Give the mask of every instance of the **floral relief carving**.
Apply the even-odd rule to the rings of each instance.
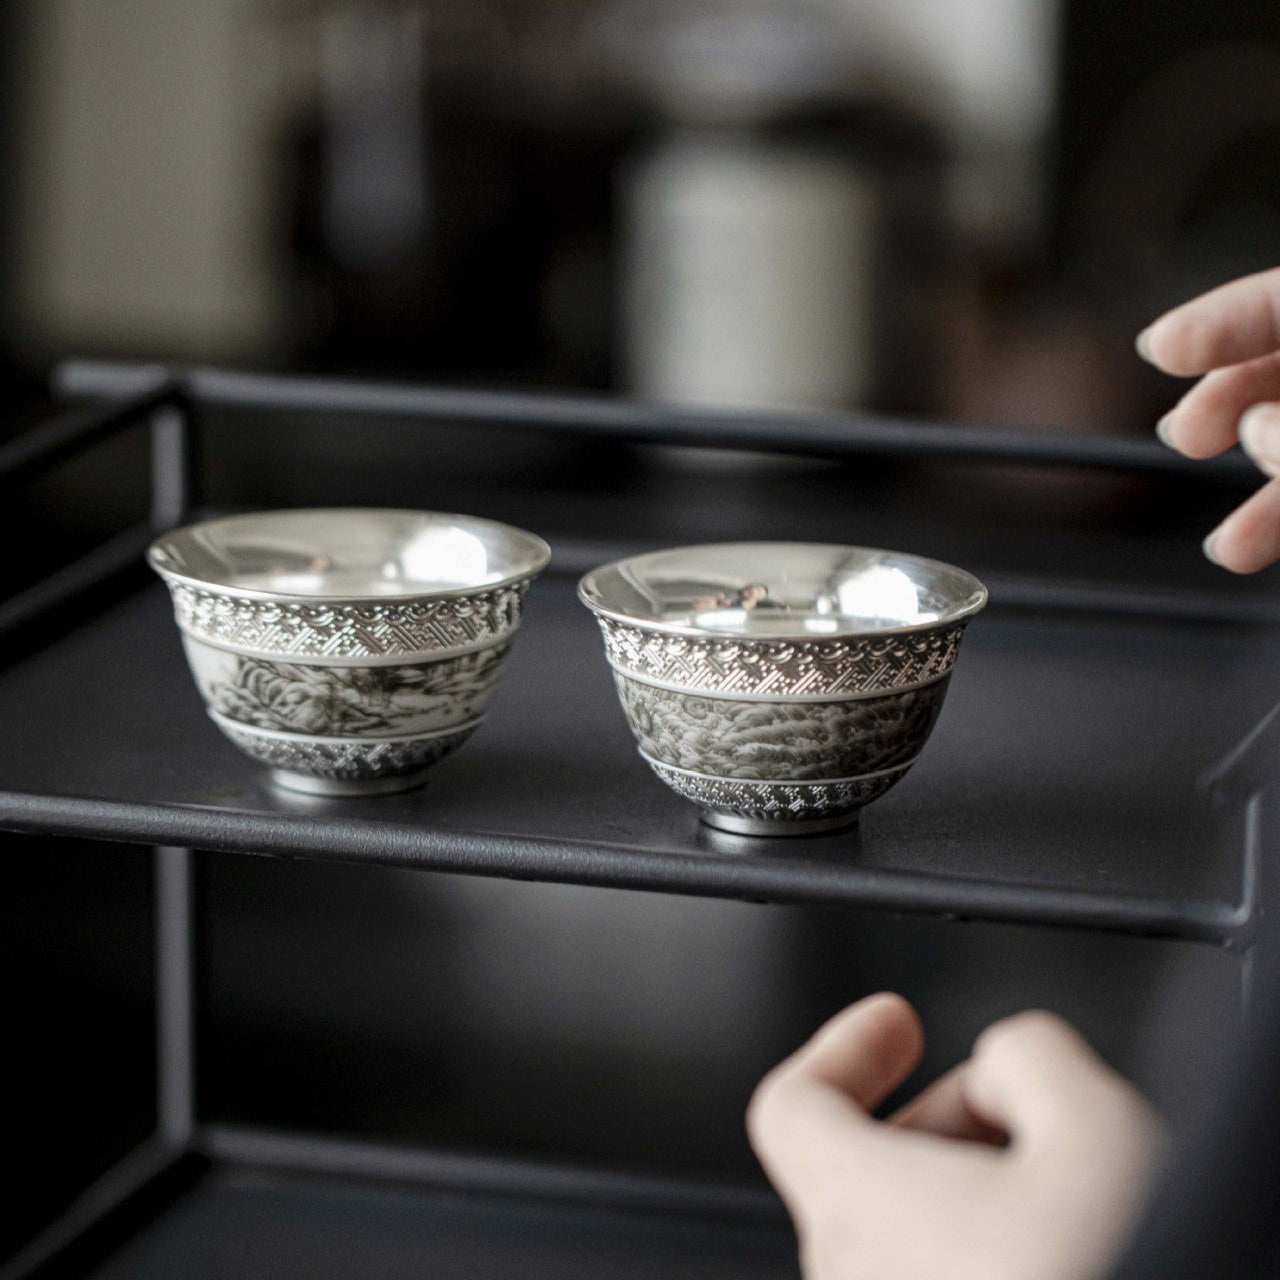
[[[316,666],[229,655],[217,665],[203,666],[197,677],[209,707],[220,715],[243,724],[269,730],[338,737],[404,733],[474,719],[485,711],[499,677],[507,645],[497,645],[480,651],[417,665],[366,667]]]
[[[633,681],[615,671],[615,680],[626,716],[646,757],[681,768],[738,780],[800,781],[855,777],[907,764],[920,752],[934,725],[946,693],[946,679],[921,687],[855,700],[785,703],[716,698],[697,692],[680,692]]]

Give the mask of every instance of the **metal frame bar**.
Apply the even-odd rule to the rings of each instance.
[[[1257,485],[1257,469],[1239,452],[1208,462],[1192,462],[1150,440],[916,421],[846,412],[791,411],[786,414],[668,406],[601,396],[442,388],[322,378],[234,372],[195,367],[160,368],[153,365],[76,361],[61,365],[55,376],[55,388],[67,397],[144,395],[166,384],[181,386],[193,404],[220,409],[336,415],[534,430],[628,442],[772,452],[828,458],[870,456],[1119,470]]]
[[[152,1137],[96,1179],[63,1215],[0,1268],[0,1280],[36,1276],[61,1266],[71,1254],[93,1250],[158,1202],[166,1202],[186,1181],[178,1171],[192,1166],[191,1137],[195,1127],[193,929],[190,850],[157,847],[153,875],[155,949],[157,1086],[155,1131]],[[192,408],[180,384],[163,377],[138,394],[100,407],[63,414],[0,448],[0,485],[30,482],[94,446],[138,425],[151,425],[151,499],[149,516],[0,604],[0,639],[8,640],[135,565],[156,533],[181,521],[189,510],[193,489]]]
[[[84,593],[90,591],[137,564],[156,532],[148,522],[133,526],[116,535],[68,565],[54,572],[29,588],[0,603],[0,638],[4,638],[40,620]]]
[[[0,1280],[32,1280],[41,1275],[65,1273],[66,1264],[72,1255],[83,1255],[106,1250],[137,1221],[168,1201],[187,1184],[180,1171],[192,1167],[192,1155],[187,1147],[176,1147],[154,1138],[135,1149],[93,1182],[55,1221],[6,1262],[0,1264]]]
[[[1232,947],[1239,956],[1240,1012],[1242,1021],[1248,1024],[1255,1014],[1256,962],[1256,949],[1262,880],[1266,864],[1263,852],[1264,824],[1263,818],[1265,802],[1263,790],[1256,790],[1249,796],[1245,806],[1245,856],[1242,870],[1241,923]]]
[[[443,1188],[458,1191],[564,1200],[622,1208],[753,1223],[774,1220],[785,1226],[788,1220],[781,1201],[767,1189],[674,1177],[670,1178],[528,1158],[484,1156],[236,1126],[209,1125],[195,1131],[192,1149],[212,1161],[340,1177]]]
[[[182,523],[193,505],[196,482],[195,474],[194,405],[181,387],[174,386],[169,400],[157,406],[151,415],[151,468],[152,484],[150,519],[153,529],[163,530]]]
[[[154,900],[157,1075],[156,1123],[158,1136],[169,1146],[184,1147],[189,1144],[196,1125],[195,1060],[195,1015],[193,855],[190,849],[157,845],[154,851]]]
[[[1255,1016],[1256,944],[1264,896],[1275,891],[1269,883],[1264,890],[1264,878],[1274,875],[1263,848],[1267,835],[1266,815],[1276,796],[1276,766],[1280,759],[1280,703],[1263,716],[1251,732],[1202,774],[1198,785],[1221,801],[1243,802],[1244,854],[1238,927],[1229,945],[1239,955],[1241,1017],[1247,1024]]]
[[[6,828],[25,832],[144,843],[179,839],[189,847],[217,851],[428,869],[446,873],[574,883],[593,886],[761,901],[821,904],[908,912],[960,920],[1037,924],[1231,945],[1245,926],[1241,903],[1193,902],[1142,896],[1121,896],[903,872],[850,868],[843,863],[814,868],[799,885],[779,863],[727,858],[716,849],[742,851],[741,837],[706,833],[711,846],[707,854],[626,851],[626,858],[609,858],[610,845],[456,831],[432,838],[415,825],[380,823],[374,842],[367,824],[334,817],[250,815],[189,809],[162,811],[137,804],[0,792]]]
[[[160,378],[145,389],[123,400],[88,410],[72,411],[33,428],[0,448],[0,478],[9,483],[30,480],[98,443],[102,442],[145,419],[157,410],[173,404],[180,393],[176,383],[169,378]]]
[[[156,533],[181,521],[189,508],[191,492],[191,405],[178,381],[161,377],[144,390],[123,400],[89,410],[65,414],[32,430],[0,448],[0,485],[31,481],[90,448],[140,424],[150,422],[152,434],[152,498],[148,518],[124,530],[28,588],[0,603],[0,638],[5,638],[49,615],[78,596],[100,586],[136,564]]]

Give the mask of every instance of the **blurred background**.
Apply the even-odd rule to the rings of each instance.
[[[1266,0],[1176,0],[400,0],[329,3],[302,0],[18,0],[7,6],[3,352],[12,374],[38,378],[56,356],[73,352],[518,385],[568,386],[711,404],[843,406],[1081,431],[1145,433],[1171,389],[1131,359],[1131,336],[1163,307],[1225,277],[1280,261],[1280,17]]]
[[[588,390],[711,407],[854,409],[954,422],[1143,437],[1181,390],[1133,356],[1132,336],[1165,307],[1229,277],[1280,263],[1280,7],[1262,0],[299,0],[9,0],[0,73],[0,438],[47,412],[49,370],[71,354],[478,385]],[[1204,1098],[1231,1055],[1238,996],[1236,958],[1204,948],[1070,933],[208,856],[200,859],[201,1111],[216,1118],[756,1179],[740,1116],[753,1080],[842,1002],[886,985],[911,994],[934,1032],[925,1074],[956,1060],[989,1018],[1032,1004],[1065,1012],[1177,1117]],[[720,536],[806,536],[904,546],[991,573],[1112,577],[1179,590],[1229,590],[1198,554],[1199,539],[1238,497],[1122,478],[974,469],[963,487],[938,469],[744,458],[679,462],[662,450],[568,449],[452,429],[424,442],[339,421],[305,428],[229,420],[206,440],[207,499],[222,506],[374,501],[464,509],[526,523],[551,539],[612,531],[626,547]],[[16,877],[0,951],[9,985],[22,1112],[15,1144],[30,1166],[0,1249],[10,1248],[151,1125],[150,852],[10,838]],[[3,573],[6,587],[145,505],[145,444],[117,440],[14,502],[46,537]],[[70,1060],[81,1070],[75,1090],[51,1090],[53,1072]],[[1259,716],[1278,697],[1260,675]],[[1275,595],[1270,579],[1229,589]]]

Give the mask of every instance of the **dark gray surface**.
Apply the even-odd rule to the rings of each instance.
[[[178,1277],[188,1280],[289,1280],[294,1277],[460,1280],[685,1280],[767,1280],[798,1275],[792,1233],[774,1223],[757,1226],[551,1201],[544,1202],[308,1178],[232,1168],[217,1169],[91,1274],[101,1280]]]
[[[1202,905],[1240,896],[1238,825],[1197,790],[1197,776],[1248,731],[1275,698],[1272,634],[1261,627],[1003,610],[998,601],[969,628],[939,726],[915,769],[848,834],[788,841],[722,836],[701,826],[693,809],[662,786],[637,758],[617,704],[594,623],[573,597],[573,581],[551,574],[537,584],[489,720],[462,751],[434,769],[426,789],[401,796],[332,801],[280,793],[207,722],[187,671],[162,588],[152,587],[0,674],[0,825],[305,856],[329,856],[495,874],[787,900],[831,901],[1211,936]]]

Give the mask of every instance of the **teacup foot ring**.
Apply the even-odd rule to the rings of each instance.
[[[408,773],[363,779],[348,779],[330,778],[282,769],[271,769],[270,776],[275,785],[289,791],[327,797],[345,797],[393,794],[418,788],[424,784],[429,772],[429,768],[422,768]]]
[[[702,822],[712,828],[738,835],[756,837],[788,837],[827,833],[845,829],[857,823],[860,815],[859,811],[821,818],[799,819],[763,819],[705,809],[701,813]]]

